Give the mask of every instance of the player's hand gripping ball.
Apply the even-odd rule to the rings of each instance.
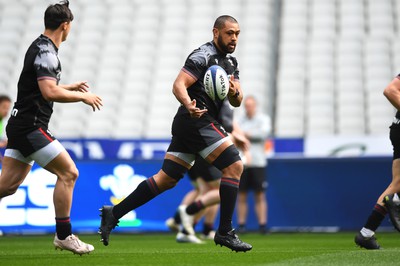
[[[223,68],[217,65],[212,65],[214,66],[209,67],[206,72],[204,76],[204,80],[203,81],[205,90],[209,97],[214,101],[218,99],[223,101],[226,97],[228,93],[229,89],[229,79],[227,74]]]

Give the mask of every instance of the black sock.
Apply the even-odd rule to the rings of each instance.
[[[70,217],[57,218],[57,217],[55,218],[56,222],[56,232],[58,239],[63,240],[67,239],[65,238],[72,234],[72,227],[70,221]]]
[[[201,201],[199,200],[200,201],[196,201],[192,203],[188,206],[187,205],[186,212],[187,214],[192,215],[196,214],[197,213],[205,207]]]
[[[207,236],[213,229],[213,224],[205,223],[203,223],[203,231],[202,233]]]
[[[386,208],[378,204],[375,204],[374,208],[369,217],[364,227],[371,230],[375,232],[385,217],[387,213],[387,212]]]
[[[259,224],[259,232],[262,233],[266,233],[267,231],[267,229],[266,224]]]
[[[233,178],[223,177],[221,179],[220,187],[219,192],[220,190],[220,221],[218,231],[220,234],[225,235],[232,230],[232,217],[236,203],[237,196],[239,184],[239,180]]]
[[[181,220],[180,215],[178,210],[177,210],[174,215],[173,220],[174,218],[175,223],[180,224],[181,222]]]
[[[119,219],[126,214],[131,211],[146,203],[158,195],[160,192],[155,181],[153,177],[152,177],[140,183],[136,189],[127,197],[123,201],[113,207],[113,214],[115,219]]]

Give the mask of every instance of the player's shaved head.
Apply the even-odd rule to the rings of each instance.
[[[213,27],[219,29],[219,30],[223,28],[224,27],[226,22],[229,21],[229,22],[238,24],[237,20],[231,16],[227,15],[221,15],[223,16],[219,16],[216,20]]]

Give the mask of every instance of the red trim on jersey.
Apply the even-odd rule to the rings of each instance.
[[[181,71],[182,71],[189,75],[190,76],[196,81],[198,80],[198,77],[194,76],[194,74],[193,74],[188,70],[184,68],[182,68]]]
[[[224,134],[215,127],[214,123],[211,123],[211,125],[214,129],[214,130],[218,132],[216,133],[219,133],[222,137],[226,137]]]
[[[38,82],[40,80],[52,80],[57,81],[57,79],[53,77],[48,76],[42,76],[44,77],[39,77],[37,78]]]
[[[39,128],[39,131],[51,142],[54,140],[49,136],[48,135],[48,134],[44,132],[42,128]]]

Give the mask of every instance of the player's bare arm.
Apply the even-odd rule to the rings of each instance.
[[[173,85],[173,93],[177,99],[181,104],[185,106],[185,107],[193,118],[198,118],[208,111],[207,109],[199,109],[196,105],[196,100],[191,100],[188,94],[187,89],[188,88],[196,81],[193,77],[181,70]]]
[[[88,81],[81,81],[70,84],[66,84],[58,85],[61,87],[67,90],[73,91],[88,92],[89,86],[87,82]]]
[[[235,107],[239,107],[241,104],[243,98],[243,94],[241,89],[240,82],[237,80],[235,80],[233,75],[231,75],[229,83],[230,83],[228,95],[229,103],[233,106]]]
[[[73,91],[67,90],[57,85],[55,80],[51,79],[43,79],[38,81],[39,87],[43,96],[45,100],[49,101],[60,102],[79,102],[81,101],[88,105],[92,107],[93,111],[99,110],[102,105],[102,99],[98,96],[90,92],[82,93],[77,91]]]
[[[389,85],[385,88],[383,93],[385,96],[390,102],[397,110],[400,110],[400,79],[397,77],[393,79]]]
[[[250,142],[248,138],[246,137],[244,133],[240,128],[236,121],[234,121],[233,124],[233,131],[231,132],[231,136],[233,139],[234,144],[244,151],[248,151],[250,147]]]

